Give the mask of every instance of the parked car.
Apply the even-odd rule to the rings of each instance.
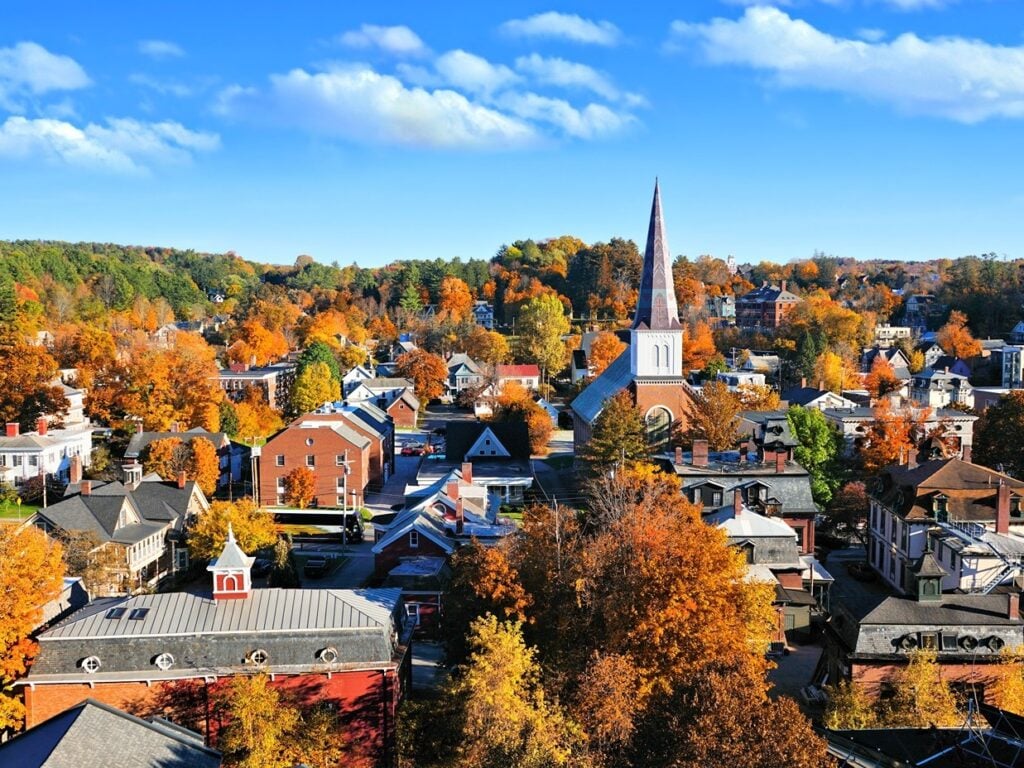
[[[420,456],[423,452],[423,447],[421,443],[405,443],[401,450],[401,455],[406,456]]]
[[[303,569],[303,575],[309,578],[321,578],[327,574],[329,567],[328,559],[316,557],[307,560]]]

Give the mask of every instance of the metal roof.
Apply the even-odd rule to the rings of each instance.
[[[96,601],[40,636],[41,643],[49,640],[267,632],[294,632],[387,627],[402,590],[391,588],[356,590],[303,589],[267,589],[254,590],[247,598],[216,601],[208,596],[189,593],[165,593],[135,596],[116,600]],[[126,608],[122,617],[115,619],[105,618],[111,607]],[[149,609],[141,618],[129,619],[134,609]]]
[[[606,402],[627,387],[632,380],[630,349],[627,347],[608,367],[605,371],[586,387],[571,403],[571,408],[585,421],[589,424],[593,424],[604,408]]]

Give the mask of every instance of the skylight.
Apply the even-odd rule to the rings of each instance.
[[[122,607],[117,607],[108,610],[105,615],[105,619],[119,619],[123,617],[127,610],[126,608]]]
[[[129,620],[141,620],[145,618],[148,613],[150,609],[148,608],[136,608],[131,611],[129,616]]]

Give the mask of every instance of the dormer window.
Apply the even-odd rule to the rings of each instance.
[[[935,506],[934,510],[937,521],[942,522],[946,522],[948,517],[948,497],[942,494],[937,494],[934,498],[934,502]]]
[[[89,674],[95,674],[101,667],[101,662],[99,658],[95,656],[89,656],[82,660],[81,665],[82,670]]]
[[[1011,517],[1018,518],[1024,517],[1024,511],[1022,511],[1021,502],[1021,498],[1015,495],[1011,495],[1010,500],[1010,511]]]

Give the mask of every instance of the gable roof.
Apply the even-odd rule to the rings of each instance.
[[[480,366],[468,354],[462,353],[455,353],[447,360],[447,366],[449,373],[453,373],[459,368],[465,366],[472,374],[482,374]]]
[[[950,521],[986,521],[995,519],[999,482],[1005,483],[1015,495],[1024,495],[1024,482],[991,469],[955,458],[926,461],[913,468],[905,466],[888,467],[869,489],[870,493],[891,509],[908,519],[926,520],[932,517],[932,500],[940,493],[947,498],[947,510]]]
[[[464,453],[464,458],[469,459],[475,456],[494,456],[504,458],[511,458],[508,451],[496,436],[491,428],[487,427],[482,431],[469,449]]]
[[[68,531],[82,531],[94,534],[102,542],[112,542],[129,545],[139,542],[159,532],[168,525],[168,521],[145,521],[126,490],[119,494],[74,495],[37,512],[36,517],[55,527]],[[118,527],[122,507],[126,505],[142,522],[133,522]]]
[[[593,424],[604,408],[606,401],[615,396],[629,385],[632,381],[631,359],[630,350],[628,347],[597,377],[588,385],[581,392],[571,403],[571,409],[588,424]]]
[[[534,364],[506,365],[500,364],[496,366],[496,374],[499,379],[510,377],[539,377],[541,373],[538,365]]]
[[[524,422],[479,422],[451,421],[446,423],[446,456],[451,460],[462,461],[483,433],[488,429],[505,449],[511,459],[527,459],[531,456],[528,428]]]
[[[221,765],[220,753],[205,746],[202,735],[158,718],[147,721],[90,698],[32,728],[0,746],[0,763],[21,768],[80,768],[91,765],[105,765],[123,768],[146,768],[150,766],[162,766],[166,768],[214,768]]]

